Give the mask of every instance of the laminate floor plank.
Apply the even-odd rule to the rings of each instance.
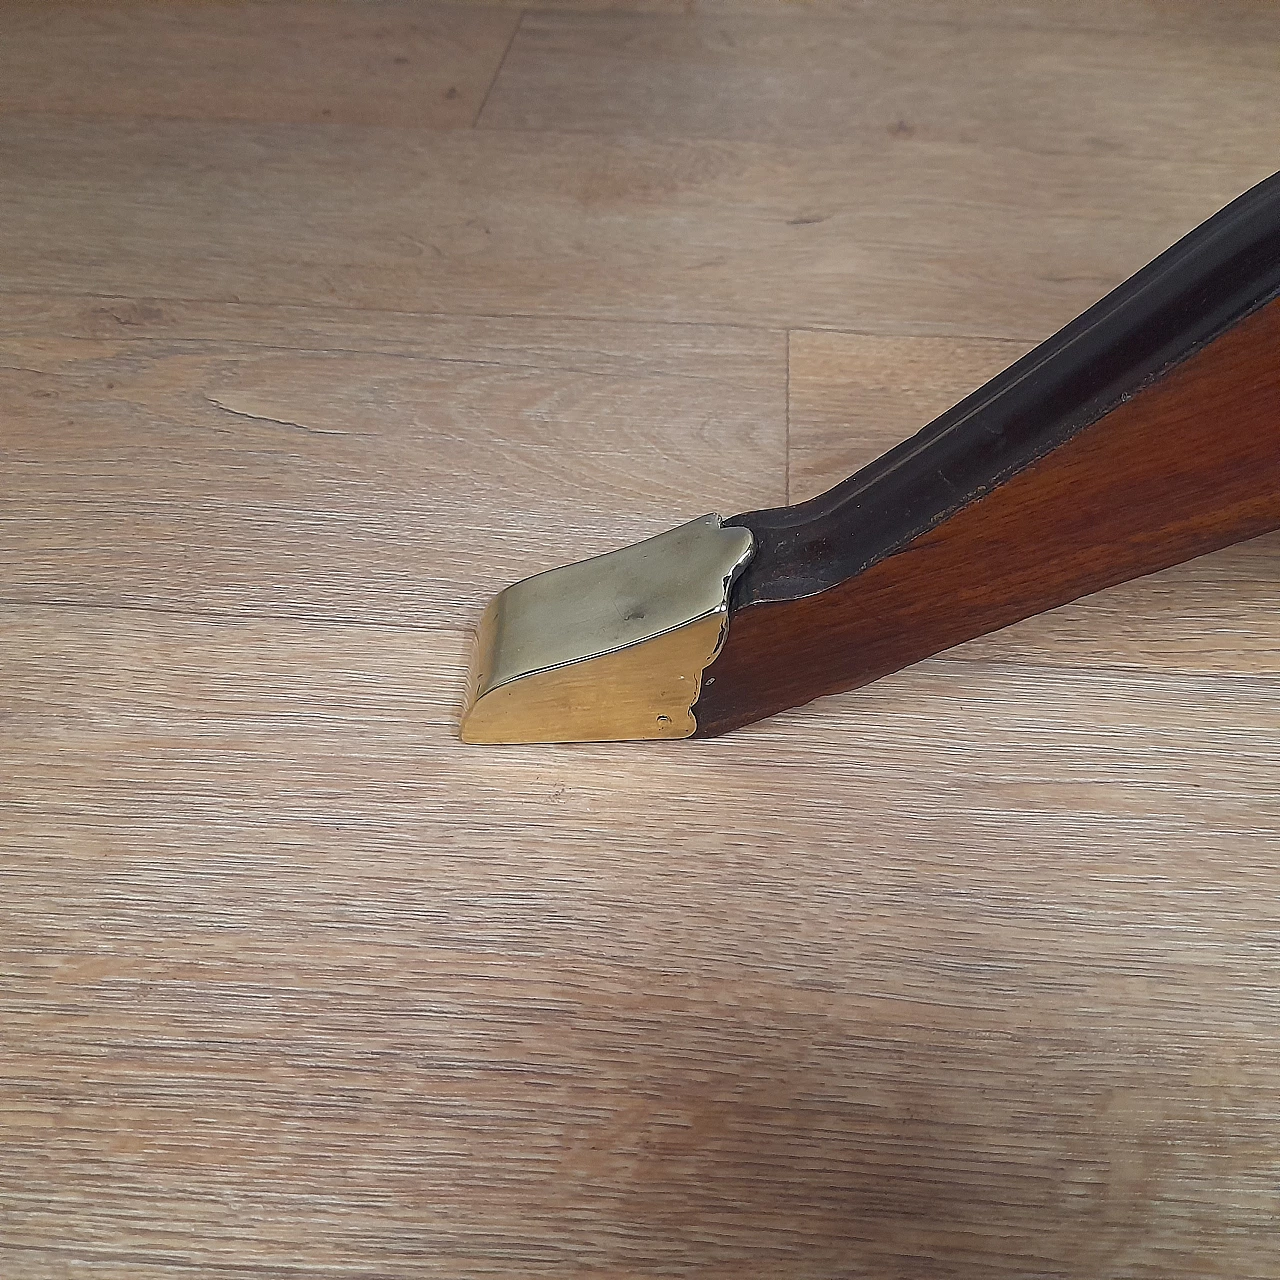
[[[1280,9],[1247,1],[1011,0],[562,0],[542,4],[12,2],[0,11],[0,1270],[2,1280],[657,1280],[1103,1280],[1275,1280],[1280,899],[1280,541],[1267,537],[1022,624],[874,684],[709,742],[475,748],[455,736],[473,622],[497,586],[716,510],[731,514],[814,494],[919,427],[1276,166],[1264,77],[1280,46]]]
[[[1138,162],[1123,156],[1037,155],[1011,148],[910,140],[794,147],[767,143],[636,139],[485,129],[425,132],[332,126],[64,119],[12,115],[0,135],[0,214],[9,233],[0,265],[0,290],[349,307],[446,314],[521,315],[803,327],[1031,339],[1047,336],[1269,171],[1272,156],[1238,160],[1204,157]]]
[[[786,14],[798,19],[815,16],[843,20],[852,24],[888,19],[905,28],[922,29],[920,38],[928,40],[930,28],[983,25],[998,41],[1006,31],[1030,30],[1085,31],[1104,41],[1117,34],[1172,29],[1192,38],[1219,32],[1234,36],[1244,29],[1261,38],[1275,38],[1279,21],[1274,6],[1257,0],[1165,0],[1085,0],[1068,7],[1054,0],[877,0],[457,0],[485,8],[497,6],[531,13],[628,14],[675,16],[697,19]],[[128,3],[132,0],[108,0],[112,3]]]
[[[307,3],[186,3],[28,4],[19,2],[0,7],[0,112],[43,112],[82,116],[278,122],[324,122],[421,128],[469,128],[474,122],[518,22],[518,14],[479,6],[455,6],[384,0]]]
[[[7,469],[0,599],[260,615],[313,616],[435,627],[470,626],[497,585],[662,531],[676,520],[782,502],[785,465],[785,343],[783,334],[718,327],[403,316],[354,311],[59,297],[9,299],[8,340],[0,340],[0,460]]]
[[[923,27],[884,13],[849,18],[776,7],[770,13],[693,15],[536,13],[526,14],[479,120],[481,127],[828,143],[879,135],[1030,148],[1039,154],[1063,151],[1130,157],[1137,164],[1186,159],[1206,136],[1218,137],[1215,156],[1251,160],[1280,137],[1280,100],[1276,93],[1275,38],[1260,42],[1252,23],[1222,28],[1191,41],[1177,23],[1099,38],[1089,29],[1010,27],[994,40],[989,23],[959,19]]]
[[[22,851],[7,862],[0,1068],[7,1104],[1,1249],[30,1276],[337,1275],[880,1275],[906,1264],[915,1277],[1126,1274],[1146,1278],[1268,1274],[1274,1265],[1274,1000],[1269,943],[1280,924],[1280,818],[1267,765],[1280,747],[1276,677],[1088,674],[943,660],[714,743],[473,750],[455,742],[452,714],[467,636],[275,620],[224,621],[25,605],[2,611],[4,838]]]

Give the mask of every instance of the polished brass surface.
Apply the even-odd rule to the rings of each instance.
[[[696,727],[691,708],[698,698],[701,673],[721,647],[727,626],[730,588],[754,551],[749,530],[725,527],[714,513],[630,547],[537,575],[506,588],[488,605],[478,630],[461,727],[462,740],[475,743],[594,741],[688,737]]]

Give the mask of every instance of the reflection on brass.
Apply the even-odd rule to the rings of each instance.
[[[714,513],[627,548],[528,578],[504,590],[488,605],[478,630],[460,736],[470,743],[566,742],[688,737],[697,727],[691,709],[698,697],[702,672],[719,650],[728,626],[729,589],[752,555],[754,539],[747,528],[724,528]]]

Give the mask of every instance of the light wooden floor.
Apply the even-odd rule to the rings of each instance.
[[[463,749],[453,735],[469,629],[498,585],[718,509],[725,514],[813,494],[921,425],[1280,163],[1280,6],[1255,0],[980,0],[511,5],[10,3],[0,8],[0,1272],[5,1280],[353,1280],[697,1277],[701,1280],[1280,1277],[1280,537],[1268,537],[1034,620],[870,687],[707,744]]]

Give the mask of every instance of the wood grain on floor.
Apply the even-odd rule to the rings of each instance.
[[[9,366],[0,394],[10,450],[22,461],[8,485],[13,558],[2,595],[17,600],[348,619],[455,628],[475,621],[495,584],[633,541],[722,505],[725,513],[784,501],[785,337],[768,331],[688,325],[400,315],[354,310],[26,296],[9,298],[9,338],[0,345],[0,363]]]
[[[80,116],[322,123],[463,129],[473,124],[515,30],[519,15],[487,7],[457,8],[392,0],[309,3],[155,4],[9,4],[0,21],[0,112],[45,112]]]
[[[471,625],[488,594],[513,578],[633,540],[685,518],[809,497],[914,431],[1276,165],[1278,10],[1265,4],[834,0],[560,0],[556,4],[216,3],[7,4],[0,14],[0,1278],[27,1280],[554,1278],[1272,1280],[1280,1271],[1274,1100],[1280,1087],[1280,538],[1263,538],[1018,625],[871,686],[708,743],[466,749],[455,728]]]
[[[8,233],[5,279],[12,290],[429,312],[836,328],[1038,340],[1064,323],[1272,169],[1271,153],[1244,159],[1207,154],[1135,165],[1132,156],[1038,153],[1016,148],[888,137],[810,145],[489,129],[436,131],[150,119],[85,119],[38,114],[8,116],[0,133],[0,216]]]
[[[776,5],[772,11],[726,20],[723,15],[530,13],[523,20],[480,119],[485,127],[827,143],[876,136],[1022,147],[1044,154],[1065,151],[1183,161],[1211,135],[1218,139],[1212,154],[1249,163],[1274,149],[1277,127],[1275,42],[1280,38],[1280,13],[1272,6],[1269,39],[1260,40],[1256,23],[1225,24],[1193,41],[1177,22],[1100,36],[1087,27],[1054,30],[1011,21],[996,31],[982,22],[903,21],[901,13],[867,13],[842,25],[794,6]]]

